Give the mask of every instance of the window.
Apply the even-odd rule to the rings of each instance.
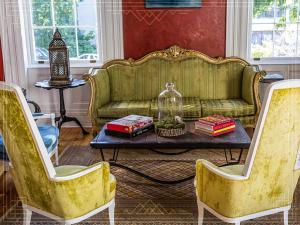
[[[30,0],[30,10],[29,27],[28,31],[30,36],[31,53],[30,56],[34,62],[41,61],[48,61],[48,46],[52,38],[55,28],[58,28],[69,49],[70,60],[92,60],[94,61],[99,59],[99,45],[97,17],[97,5],[96,0]]]
[[[283,58],[300,57],[300,18],[299,14],[300,6],[300,0],[254,0],[253,7],[251,42],[250,51],[250,58]]]

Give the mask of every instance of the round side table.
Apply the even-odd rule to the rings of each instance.
[[[83,134],[85,135],[89,133],[83,128],[83,127],[77,118],[73,117],[70,117],[66,115],[66,112],[64,98],[64,91],[65,89],[74,88],[85,85],[86,83],[86,81],[77,79],[73,79],[72,83],[70,85],[56,86],[49,85],[49,84],[48,80],[40,81],[35,83],[35,87],[46,89],[46,90],[57,89],[59,90],[60,104],[60,116],[55,118],[55,121],[58,122],[58,128],[61,129],[62,124],[68,122],[74,121],[81,129]]]

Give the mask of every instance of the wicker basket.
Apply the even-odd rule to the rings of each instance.
[[[174,137],[182,135],[186,133],[186,129],[184,128],[169,129],[163,128],[155,128],[155,131],[158,136],[167,137]]]

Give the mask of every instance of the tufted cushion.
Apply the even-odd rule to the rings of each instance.
[[[226,100],[203,100],[201,101],[202,111],[202,115],[203,117],[217,114],[217,115],[221,115],[225,116],[234,117],[246,116],[255,114],[255,106],[253,105],[248,104],[246,101],[238,99],[230,99]]]
[[[107,118],[118,118],[126,116],[132,114],[145,115],[145,116],[149,115],[150,111],[150,101],[122,101],[120,102],[112,102],[105,105],[99,109],[98,110],[98,117]]]
[[[59,129],[57,127],[49,125],[39,125],[38,128],[44,143],[49,154],[50,154],[54,151],[56,146],[57,146],[58,142],[59,133]],[[4,144],[1,135],[0,138],[0,159],[4,160],[8,160],[8,158]]]
[[[201,116],[201,106],[199,98],[195,98],[189,97],[191,98],[183,98],[183,114],[184,118],[200,118]],[[156,99],[154,100],[152,100],[151,105],[150,111],[152,116],[156,118],[158,117],[158,103]]]

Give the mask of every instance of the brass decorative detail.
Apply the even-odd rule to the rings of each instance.
[[[98,73],[99,69],[95,69],[91,68],[88,73],[89,74],[84,74],[83,79],[87,81],[89,83],[91,91],[91,94],[88,109],[88,116],[90,117],[92,124],[92,133],[95,137],[99,128],[98,127],[95,115],[93,115],[94,113],[94,106],[96,94],[96,84],[94,78],[94,76]]]
[[[112,60],[104,64],[101,68],[104,69],[116,64],[121,65],[133,66],[142,64],[154,58],[158,58],[171,61],[174,60],[182,60],[190,58],[194,58],[197,57],[206,61],[213,64],[222,64],[230,62],[236,62],[241,64],[244,66],[250,65],[248,62],[240,58],[236,57],[231,57],[223,58],[221,57],[217,58],[213,58],[206,55],[200,52],[193,50],[189,50],[178,47],[180,46],[174,45],[169,48],[164,50],[156,51],[150,53],[139,59],[135,60],[130,58],[131,59],[122,59]]]
[[[254,94],[256,106],[257,108],[255,118],[255,124],[257,123],[258,117],[262,107],[262,102],[259,93],[259,84],[260,82],[266,74],[266,72],[264,71],[258,70],[255,75],[254,80],[254,85],[253,83],[254,89]]]

